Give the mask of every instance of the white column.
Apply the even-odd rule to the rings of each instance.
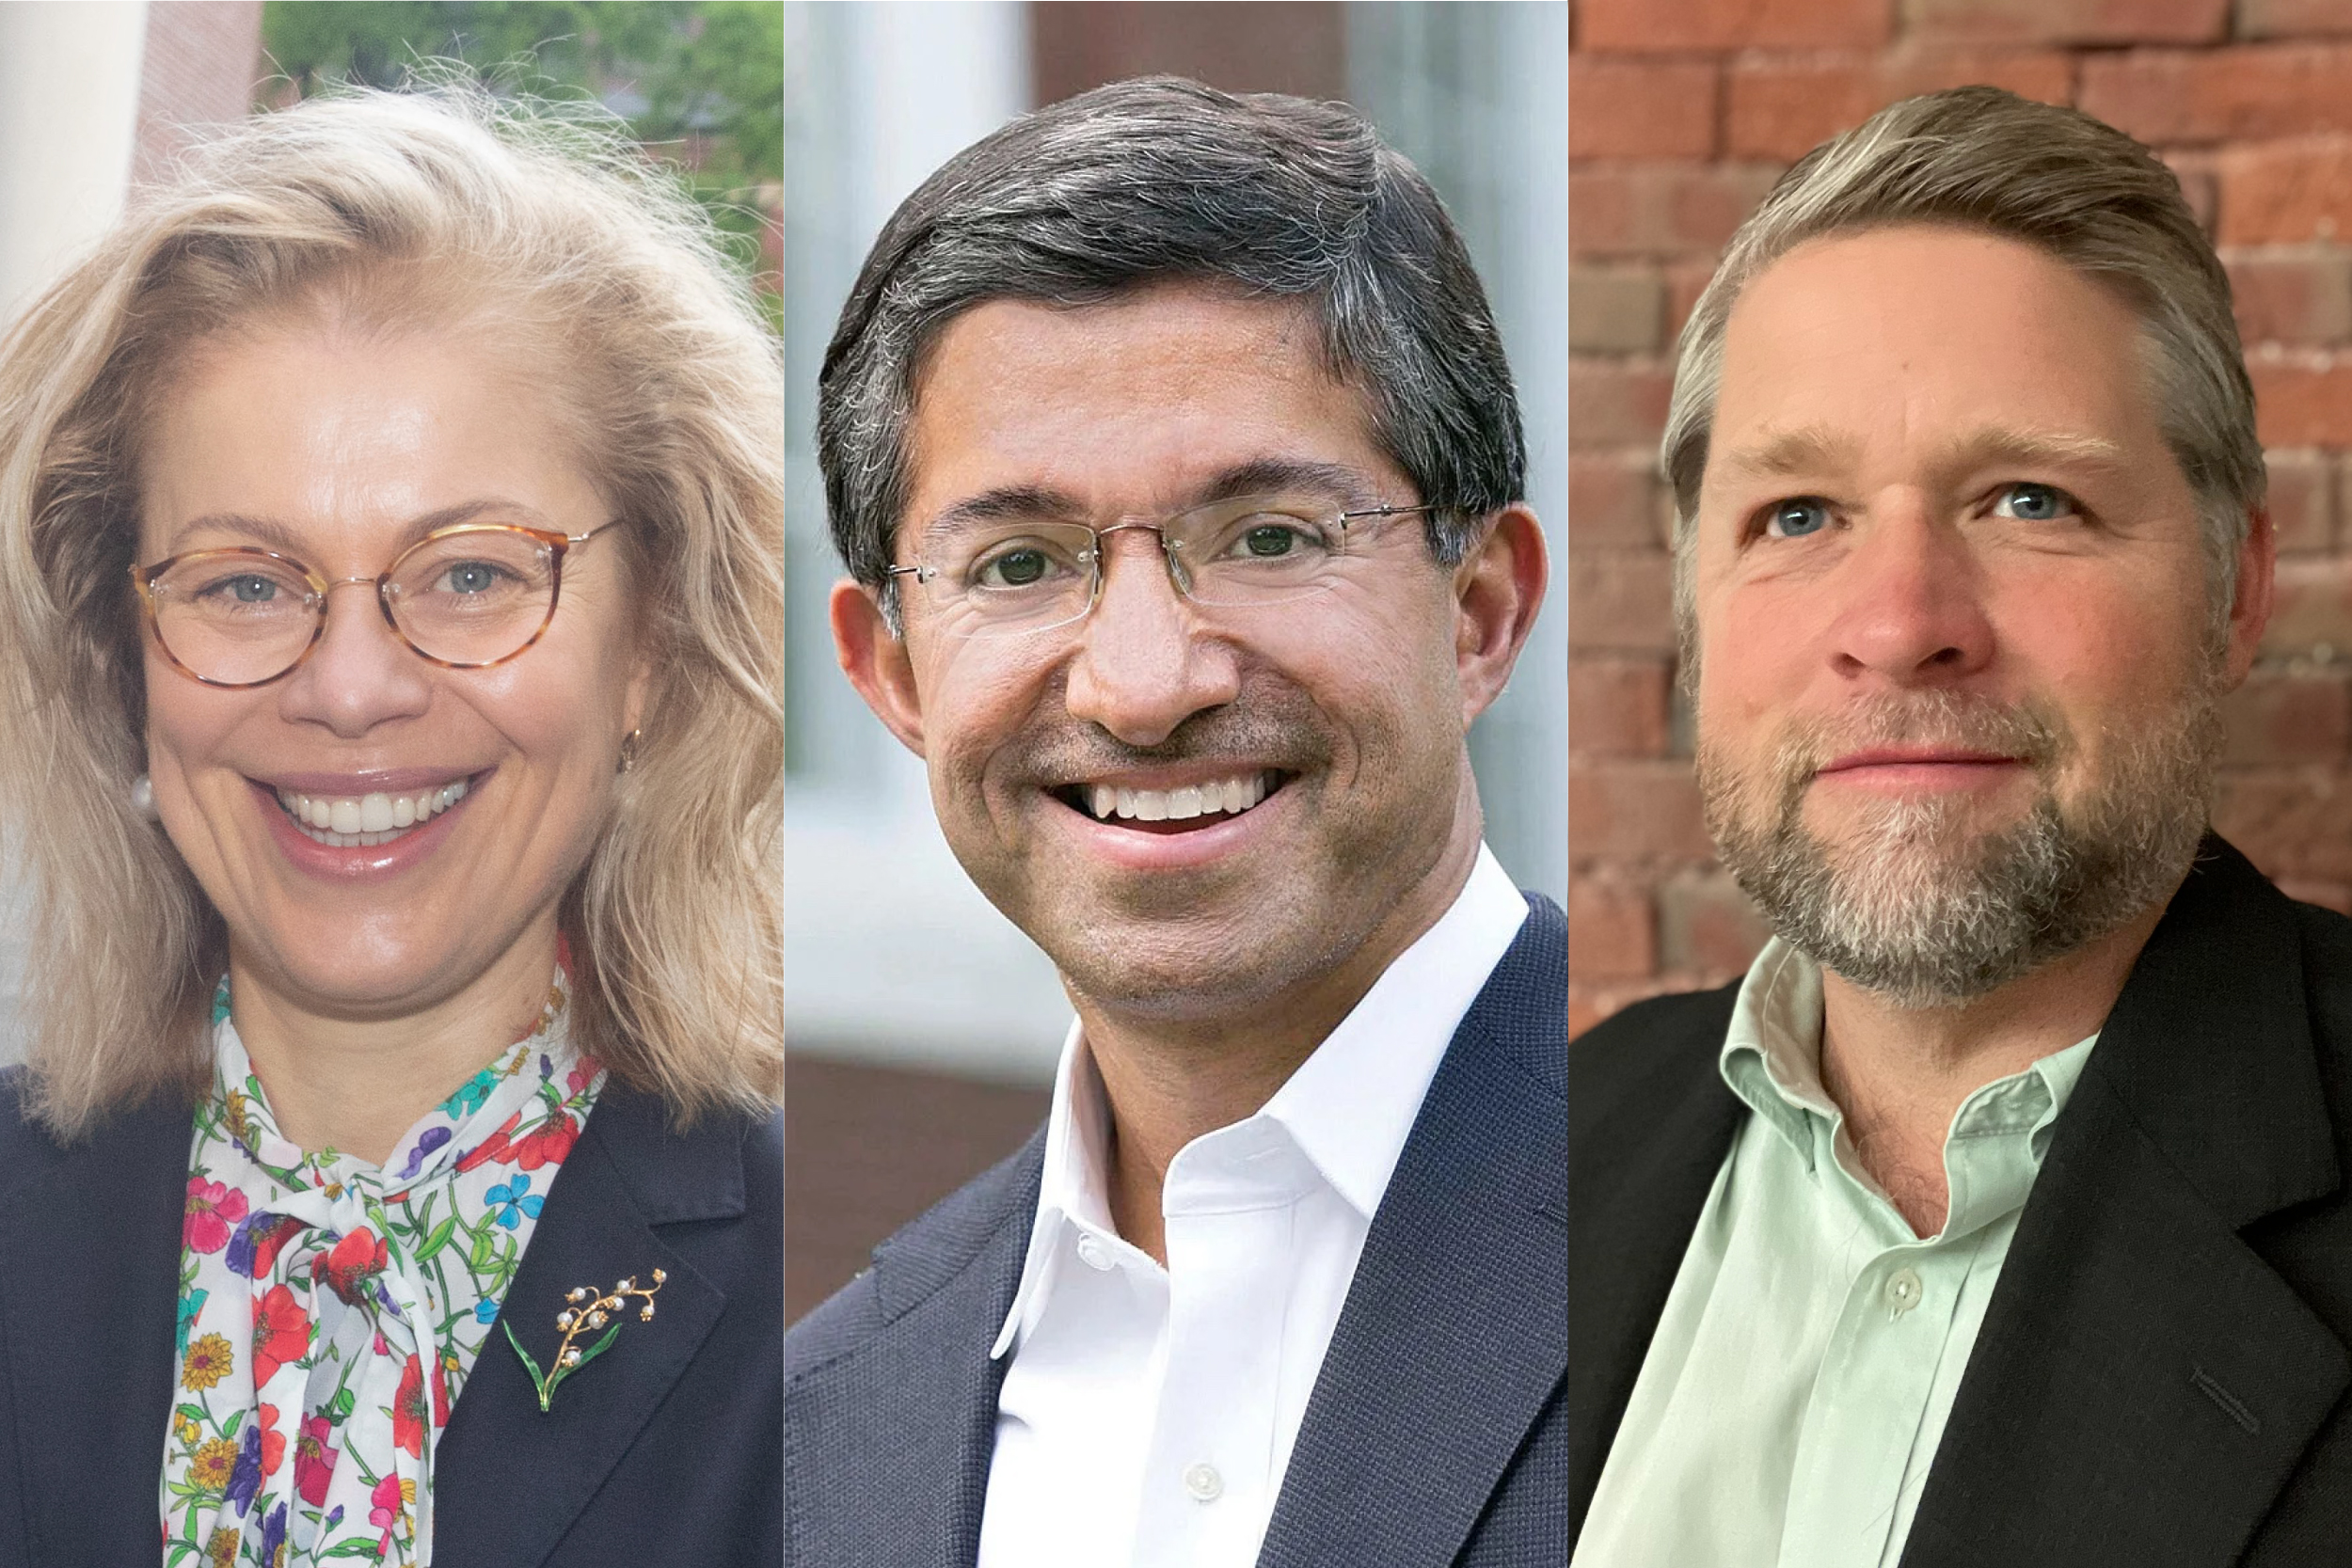
[[[144,0],[21,0],[0,6],[0,322],[11,317],[72,258],[104,233],[120,213],[132,162],[148,8]]]

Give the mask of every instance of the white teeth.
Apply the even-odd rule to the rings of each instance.
[[[400,797],[378,791],[358,797],[333,798],[312,797],[286,790],[277,792],[280,804],[309,837],[336,847],[371,847],[384,843],[449,808],[467,794],[467,781],[459,780],[448,784]]]
[[[1181,821],[1214,814],[1242,814],[1261,802],[1268,792],[1268,774],[1257,773],[1166,791],[1132,788],[1097,784],[1082,785],[1092,815],[1098,821],[1118,818],[1143,821]]]

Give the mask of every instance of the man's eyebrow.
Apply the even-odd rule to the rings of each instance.
[[[2122,470],[2130,466],[2122,446],[2107,438],[2080,433],[1989,427],[1969,433],[1948,444],[1938,455],[1933,467],[1940,472],[1955,474],[1994,467],[2057,467],[2100,471]],[[1738,478],[1765,479],[1833,472],[1851,466],[1857,459],[1860,443],[1814,425],[1766,434],[1760,440],[1724,455],[1722,467]]]
[[[210,513],[188,519],[172,533],[163,553],[167,557],[181,553],[187,540],[203,531],[230,534],[258,543],[289,556],[301,557],[305,546],[283,521],[268,516],[236,513]],[[535,509],[509,499],[490,497],[462,502],[414,517],[403,529],[393,546],[394,554],[433,531],[476,520],[491,513],[510,515],[525,526],[554,531],[563,531]]]
[[[1767,432],[1760,439],[1725,454],[1721,467],[1734,477],[1756,479],[1782,478],[1801,473],[1818,473],[1851,465],[1859,444],[1816,425]]]
[[[2070,432],[2030,431],[1995,427],[1979,431],[1952,443],[1939,465],[1954,473],[2010,465],[2031,467],[2049,467],[2099,471],[2124,470],[2129,465],[2122,446],[2106,437]]]
[[[1170,514],[1245,496],[1303,492],[1333,498],[1351,507],[1371,504],[1376,499],[1357,469],[1339,464],[1279,458],[1260,458],[1231,466],[1170,502]],[[957,500],[939,512],[923,530],[924,538],[939,538],[977,525],[1001,521],[1055,520],[1088,523],[1090,512],[1076,497],[1050,486],[1017,484],[994,487]]]

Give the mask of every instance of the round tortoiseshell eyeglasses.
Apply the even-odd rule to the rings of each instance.
[[[307,657],[324,633],[331,589],[350,583],[372,584],[384,620],[417,655],[451,670],[488,668],[514,658],[535,643],[555,616],[567,553],[619,524],[616,520],[578,535],[504,524],[461,524],[430,532],[407,548],[381,575],[329,579],[291,556],[252,545],[198,550],[131,570],[155,643],[178,670],[202,684],[233,689],[264,686],[288,674]]]

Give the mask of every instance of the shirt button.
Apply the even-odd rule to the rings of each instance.
[[[1221,1475],[1214,1465],[1203,1463],[1193,1465],[1184,1471],[1184,1480],[1186,1490],[1196,1500],[1203,1503],[1212,1502],[1222,1495],[1223,1485]]]
[[[1889,1307],[1889,1322],[1897,1320],[1919,1305],[1924,1293],[1922,1281],[1915,1272],[1906,1267],[1897,1271],[1887,1279],[1883,1293]]]
[[[1089,1234],[1079,1237],[1076,1249],[1081,1261],[1090,1268],[1099,1272],[1108,1272],[1113,1266],[1113,1259],[1104,1244],[1095,1237]]]

